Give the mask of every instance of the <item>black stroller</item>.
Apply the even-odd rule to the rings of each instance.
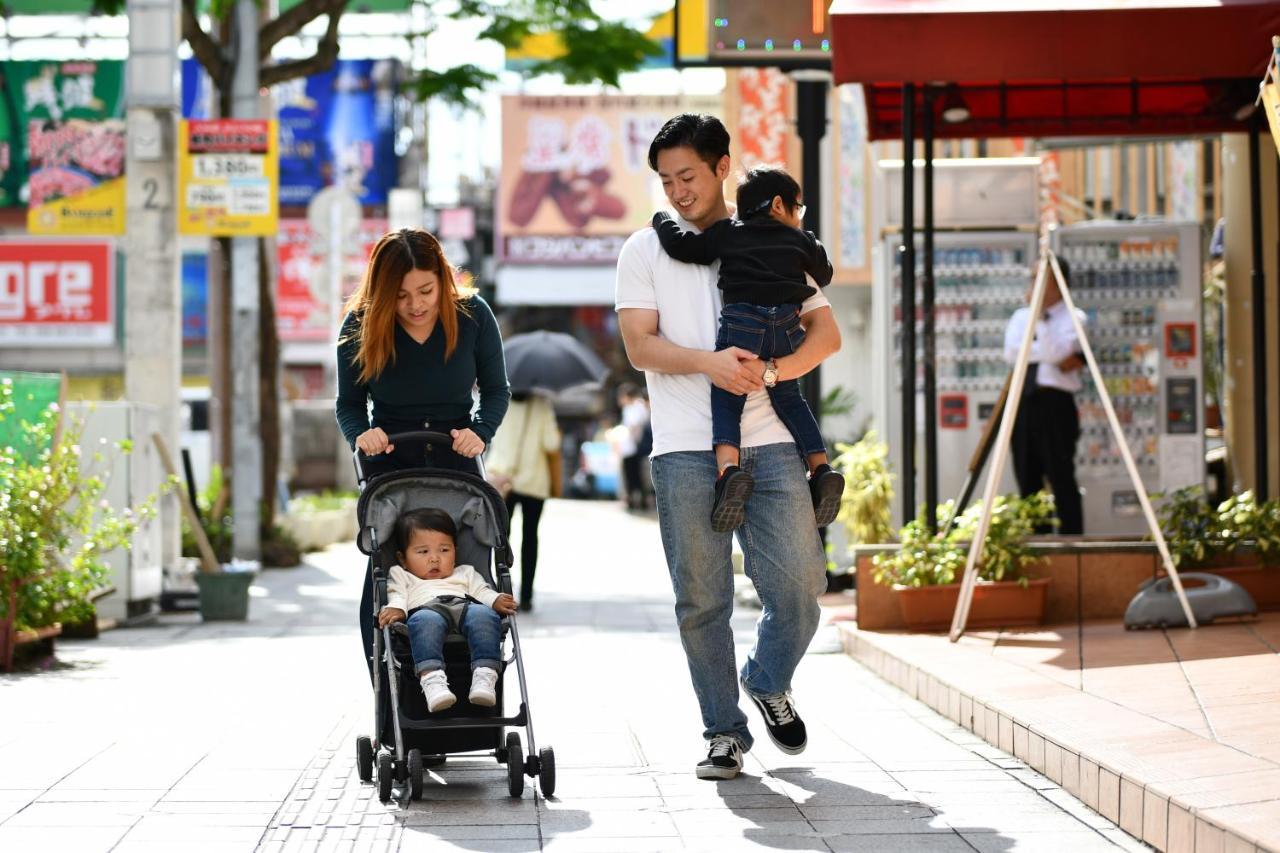
[[[422,797],[425,765],[443,763],[449,754],[485,751],[507,766],[509,795],[519,798],[524,790],[524,776],[537,777],[543,796],[552,797],[555,786],[555,758],[550,746],[537,751],[529,708],[525,676],[515,616],[502,619],[502,659],[495,707],[478,707],[467,702],[471,677],[470,653],[464,636],[451,632],[445,641],[445,670],[458,702],[450,709],[430,714],[414,671],[406,624],[400,622],[374,632],[373,649],[375,735],[357,737],[358,776],[367,783],[376,778],[380,801],[390,801],[394,782],[406,785],[410,800]],[[362,492],[357,506],[359,550],[371,557],[374,616],[386,605],[388,569],[396,563],[394,529],[398,516],[407,509],[429,506],[449,511],[458,527],[458,562],[472,565],[497,590],[511,594],[509,520],[503,499],[481,476],[436,468],[413,468],[375,476],[367,484],[361,461],[364,455],[356,450],[355,465]],[[452,438],[437,432],[412,432],[390,436],[391,443],[451,447]],[[513,716],[503,716],[506,671],[515,662],[520,694],[519,711]],[[503,731],[522,727],[526,730],[529,755],[525,756],[518,731]],[[383,678],[389,688],[389,707],[384,699]]]

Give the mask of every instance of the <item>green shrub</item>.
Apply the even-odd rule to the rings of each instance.
[[[874,559],[874,581],[886,585],[920,587],[960,582],[967,562],[970,543],[976,534],[982,509],[982,502],[974,502],[962,513],[946,536],[929,533],[923,513],[899,531],[901,547],[897,553],[878,554]],[[995,500],[987,535],[978,564],[978,578],[989,581],[1015,580],[1026,584],[1025,568],[1043,559],[1035,556],[1025,542],[1038,527],[1048,522],[1053,512],[1052,496],[1044,492],[1025,498],[999,495]],[[937,526],[940,530],[950,516],[954,502],[949,501],[937,507]]]
[[[102,497],[107,481],[93,469],[106,461],[101,451],[87,457],[80,444],[84,421],[67,417],[61,437],[57,436],[59,412],[55,404],[42,411],[34,423],[23,420],[13,429],[17,417],[11,381],[0,379],[0,417],[12,434],[23,434],[27,447],[44,448],[26,459],[11,446],[0,448],[0,601],[0,619],[10,620],[17,629],[35,629],[63,621],[83,621],[93,616],[92,598],[110,582],[111,572],[105,556],[116,548],[129,548],[140,521],[155,518],[156,494],[134,508],[112,509]],[[118,442],[115,452],[130,453],[130,442]]]

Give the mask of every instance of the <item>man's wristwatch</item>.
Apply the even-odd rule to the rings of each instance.
[[[765,388],[773,388],[777,384],[779,376],[776,361],[770,357],[765,363],[765,367],[762,378]]]

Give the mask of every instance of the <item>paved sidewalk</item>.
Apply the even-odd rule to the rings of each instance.
[[[740,779],[717,783],[695,780],[691,767],[701,756],[700,723],[677,636],[655,522],[606,504],[551,502],[545,515],[536,611],[520,618],[539,746],[555,746],[559,781],[555,799],[542,799],[531,779],[521,801],[506,797],[505,769],[491,759],[453,759],[430,776],[421,803],[383,805],[355,778],[353,737],[366,730],[371,702],[352,620],[363,566],[351,546],[309,556],[307,567],[263,574],[248,625],[201,625],[193,615],[164,616],[158,626],[109,632],[97,641],[60,642],[57,663],[48,671],[0,678],[0,851],[280,851],[307,850],[635,851],[776,849],[826,851],[1080,851],[1142,848],[1042,776],[880,681],[841,653],[834,628],[825,628],[797,675],[795,693],[810,730],[810,747],[802,756],[786,756],[770,746],[752,709],[759,740]],[[739,611],[740,655],[750,644],[755,612]]]

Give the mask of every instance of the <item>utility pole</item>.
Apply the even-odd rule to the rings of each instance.
[[[126,400],[157,406],[160,417],[156,428],[171,448],[178,448],[182,351],[181,283],[177,226],[176,122],[179,103],[177,87],[179,31],[177,4],[167,0],[128,0],[129,50],[127,66],[126,234],[122,241],[128,279],[124,334]],[[165,567],[175,565],[180,555],[180,519],[176,495],[171,493],[163,498],[159,515],[162,536],[161,559]]]
[[[802,194],[806,209],[803,226],[821,239],[823,210],[822,141],[826,134],[828,122],[827,108],[831,75],[829,71],[804,69],[791,72],[791,77],[796,83],[797,115],[796,126],[802,149]],[[800,380],[802,392],[820,423],[821,383],[821,367],[817,366]]]
[[[232,425],[232,553],[235,558],[258,560],[261,555],[260,519],[262,500],[262,451],[260,431],[259,368],[260,353],[259,242],[257,237],[232,237],[231,244],[232,315],[231,319],[233,420]],[[233,13],[232,31],[234,66],[232,85],[232,118],[260,119],[258,38],[259,28],[259,7],[251,0],[238,0]]]

